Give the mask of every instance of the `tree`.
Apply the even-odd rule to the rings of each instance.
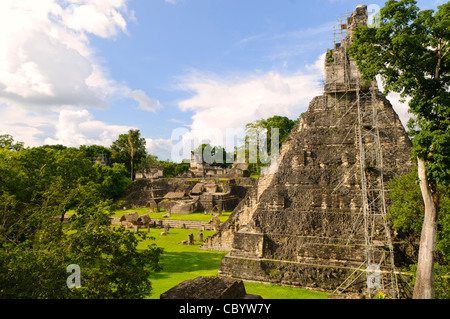
[[[212,166],[222,167],[223,168],[229,168],[234,161],[234,157],[226,152],[225,148],[221,146],[212,146],[208,144],[203,143],[196,148],[193,152],[195,154],[201,155],[201,159]]]
[[[87,146],[82,144],[79,148],[80,151],[85,153],[86,158],[88,158],[92,160],[100,156],[100,155],[104,155],[108,158],[110,158],[112,153],[110,149],[103,146],[97,145],[93,145]]]
[[[111,213],[117,207],[112,199],[126,187],[128,181],[123,179],[124,164],[115,164],[111,167],[104,167],[98,164],[92,165],[92,159],[86,156],[85,152],[75,149],[56,149],[48,147],[39,147],[13,151],[6,148],[0,149],[0,274],[0,298],[142,298],[149,295],[152,283],[148,280],[149,274],[160,270],[159,257],[163,250],[153,246],[138,251],[138,243],[146,237],[146,233],[133,233],[123,229],[111,231]],[[66,286],[67,273],[66,269],[69,264],[78,264],[82,270],[82,288],[71,290]],[[73,212],[69,225],[63,225],[62,220],[68,211]]]
[[[134,180],[134,176],[135,174],[134,170],[135,166],[139,165],[142,160],[146,158],[146,142],[145,138],[141,138],[140,131],[138,130],[129,130],[128,134],[121,134],[117,140],[113,142],[111,146],[112,156],[113,161],[120,163],[125,163],[129,171],[131,180]]]
[[[379,24],[376,28],[364,26],[358,27],[353,36],[353,43],[348,52],[356,61],[364,79],[373,80],[378,73],[382,77],[386,94],[391,91],[399,93],[402,98],[410,97],[409,110],[415,117],[408,123],[409,133],[413,140],[413,156],[417,159],[420,184],[425,210],[419,252],[414,298],[426,299],[434,298],[434,255],[436,244],[436,231],[440,201],[436,188],[438,183],[448,187],[450,179],[450,66],[450,2],[439,6],[437,12],[430,10],[419,11],[415,0],[388,0],[380,11]]]
[[[276,115],[267,119],[263,119],[250,123],[246,124],[245,128],[246,130],[246,134],[244,144],[239,151],[242,152],[243,147],[245,150],[245,155],[249,163],[249,170],[251,175],[259,175],[262,167],[268,164],[272,150],[272,138],[278,139],[278,147],[280,147],[287,138],[292,130],[298,123],[301,116],[296,120],[292,120],[286,117]],[[278,135],[275,134],[274,128],[278,130]],[[260,148],[259,154],[254,154],[259,152],[258,151],[256,147]]]
[[[410,264],[410,268],[417,271],[417,262],[420,240],[424,217],[424,204],[419,184],[418,175],[418,169],[416,165],[409,173],[391,180],[388,186],[389,191],[388,195],[393,200],[389,210],[389,216],[392,221],[392,226],[397,234],[397,238],[405,243],[404,256]],[[435,271],[436,298],[443,299],[449,299],[450,295],[450,281],[448,277],[448,273],[450,269],[450,188],[437,184],[437,193],[440,199],[440,212],[438,218],[435,263],[434,267]],[[415,275],[412,280],[415,281]]]
[[[20,150],[24,148],[24,143],[22,142],[18,142],[14,143],[14,138],[10,135],[6,134],[4,135],[0,135],[0,148],[5,148],[9,150],[13,150],[16,151]]]
[[[158,157],[154,155],[148,154],[147,154],[145,158],[143,158],[139,166],[135,168],[138,170],[144,168],[150,168],[159,166],[158,159]]]
[[[172,178],[179,175],[181,173],[189,170],[190,166],[190,164],[185,162],[177,163],[168,160],[164,161],[159,161],[157,165],[163,168],[163,174],[164,178]]]

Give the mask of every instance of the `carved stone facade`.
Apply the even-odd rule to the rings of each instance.
[[[161,167],[153,167],[151,168],[146,168],[142,169],[136,173],[135,179],[137,180],[144,179],[156,179],[163,178],[163,168]]]

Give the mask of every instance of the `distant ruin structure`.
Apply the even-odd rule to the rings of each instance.
[[[323,95],[313,98],[308,109],[281,148],[278,160],[278,170],[273,174],[262,175],[216,234],[205,240],[201,249],[230,251],[222,260],[218,275],[238,279],[324,290],[339,293],[346,291],[373,296],[381,290],[393,299],[399,296],[399,288],[397,267],[401,261],[398,257],[401,253],[402,246],[391,234],[386,214],[389,203],[385,185],[394,177],[407,173],[413,165],[410,161],[412,145],[398,116],[390,103],[378,89],[376,81],[363,81],[354,62],[347,53],[355,28],[368,23],[367,5],[359,5],[340,27],[347,35],[328,52],[325,60],[326,80]]]
[[[196,177],[215,177],[230,178],[249,177],[248,164],[244,163],[238,163],[237,161],[233,164],[231,168],[224,168],[217,166],[213,166],[205,161],[202,155],[195,152],[191,153],[190,168],[188,172],[184,174],[185,176]]]
[[[234,209],[245,196],[247,192],[255,183],[257,179],[251,178],[217,178],[210,177],[206,178],[172,178],[168,179],[164,178],[139,178],[128,187],[122,198],[123,202],[122,207],[130,209],[145,207],[153,211],[163,209],[167,210],[168,213],[183,214],[187,214],[206,211],[212,213],[214,209],[221,212],[226,211],[233,211]]]
[[[109,166],[111,161],[108,155],[102,153],[92,159],[93,163],[96,164],[101,164],[103,166]]]
[[[136,180],[145,179],[156,179],[163,178],[163,168],[161,167],[153,167],[149,168],[147,167],[142,169],[137,172],[135,178]]]

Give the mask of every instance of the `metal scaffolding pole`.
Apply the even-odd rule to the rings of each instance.
[[[366,256],[366,272],[369,298],[371,298],[379,291],[387,291],[390,298],[398,298],[399,294],[394,261],[394,251],[391,238],[390,231],[386,215],[386,200],[385,196],[386,192],[384,182],[383,157],[378,124],[377,91],[375,81],[367,94],[370,94],[370,106],[361,103],[361,99],[360,84],[358,83],[356,91],[356,102],[358,110],[358,122],[356,130],[359,145],[362,203]],[[368,176],[370,170],[372,176]]]

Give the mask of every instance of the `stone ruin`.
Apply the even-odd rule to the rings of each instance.
[[[118,221],[112,223],[112,224],[116,224],[122,226],[127,229],[128,228],[135,228],[139,229],[141,227],[148,227],[151,221],[151,219],[148,214],[141,215],[141,216],[136,212],[133,212],[125,214],[122,217],[118,218],[117,217]]]
[[[247,192],[257,181],[253,178],[238,178],[234,179],[216,178],[195,178],[147,179],[138,179],[129,186],[122,198],[123,201],[122,208],[127,209],[133,209],[145,207],[152,211],[158,211],[163,208],[169,213],[184,214],[188,214],[196,212],[213,212],[215,209],[217,212],[232,211],[245,196]]]
[[[158,179],[163,178],[163,168],[161,167],[153,167],[149,168],[147,167],[142,169],[137,172],[135,178],[136,180],[147,179]]]
[[[194,152],[191,155],[190,167],[188,171],[182,174],[182,176],[187,177],[214,177],[231,178],[248,177],[250,176],[248,168],[248,164],[235,162],[231,168],[224,168],[216,166],[211,165],[205,161],[202,154],[198,154]]]
[[[394,177],[403,175],[413,166],[410,160],[412,145],[398,116],[390,103],[378,89],[376,82],[366,83],[361,79],[355,63],[346,53],[354,29],[360,25],[366,25],[368,20],[367,6],[357,7],[347,22],[347,37],[329,52],[325,64],[327,82],[322,96],[315,97],[311,102],[308,109],[281,148],[278,160],[278,170],[273,174],[261,175],[256,184],[236,208],[228,220],[221,225],[219,232],[205,240],[202,249],[211,250],[230,251],[222,260],[219,271],[220,276],[259,282],[271,283],[330,291],[334,291],[353,275],[363,272],[366,259],[365,231],[362,226],[363,198],[362,174],[374,182],[378,181],[381,172],[385,185]],[[368,149],[375,147],[375,138],[361,132],[361,128],[369,130],[371,124],[359,126],[359,108],[376,110],[380,147],[383,157],[383,170],[378,169],[376,158],[367,158],[368,167],[361,173],[361,145]],[[349,292],[364,293],[366,283],[364,275],[347,287]],[[379,235],[382,230],[373,228],[373,233],[379,250],[387,249],[387,244]],[[401,244],[393,237],[396,261],[398,266]]]
[[[160,295],[160,299],[178,299],[195,300],[200,299],[204,300],[209,299],[225,299],[229,300],[236,299],[263,299],[260,296],[247,294],[243,282],[240,280],[226,278],[222,278],[214,276],[208,276],[206,277],[198,277],[194,279],[185,281],[181,283]]]

